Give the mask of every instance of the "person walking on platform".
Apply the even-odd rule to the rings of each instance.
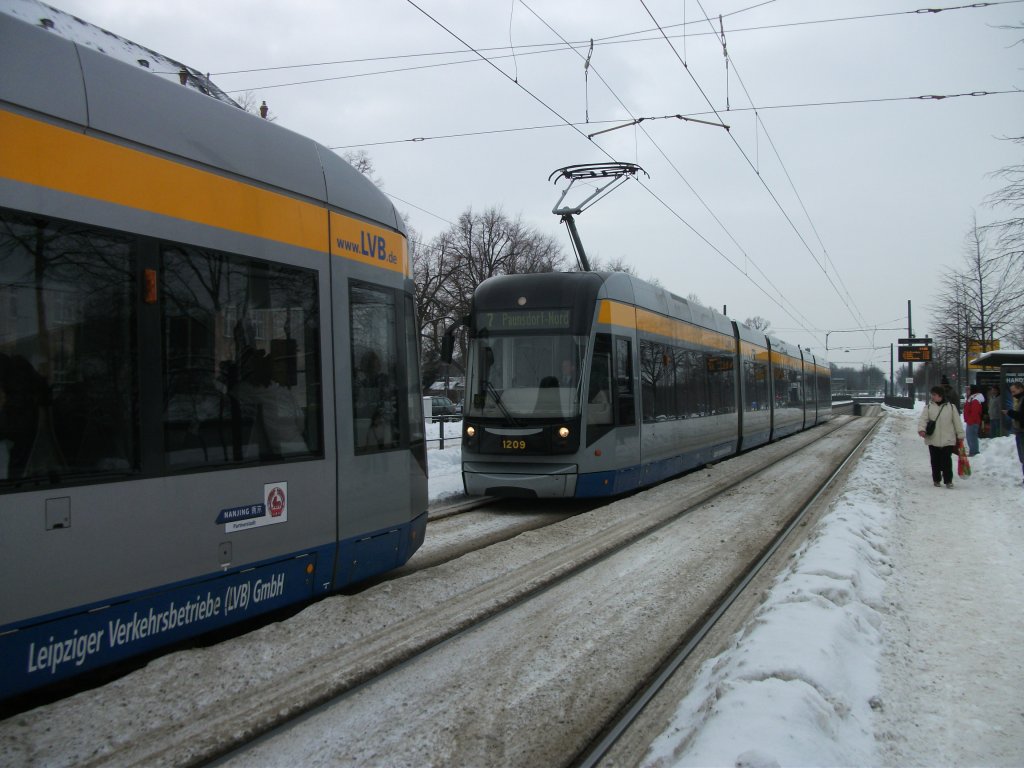
[[[993,385],[989,390],[986,403],[988,408],[989,418],[989,437],[992,438],[1002,437],[1004,433],[1003,424],[1004,419],[1003,412],[1003,404],[1000,389],[997,385]]]
[[[1009,385],[1012,398],[1012,408],[1002,412],[1011,420],[1011,430],[1015,437],[1017,453],[1022,466],[1022,473],[1024,473],[1024,383],[1014,382]]]
[[[948,402],[960,413],[961,411],[961,400],[959,392],[951,384],[947,376],[943,375],[941,378],[940,384],[944,391],[944,399]]]
[[[970,393],[964,405],[963,412],[963,419],[965,423],[966,440],[969,456],[976,456],[979,452],[979,436],[983,418],[985,398],[979,385],[971,385],[969,389]]]
[[[947,489],[953,489],[953,478],[952,457],[958,445],[965,438],[965,431],[959,412],[946,398],[945,387],[936,386],[931,389],[930,401],[922,411],[918,424],[918,433],[924,440],[929,449],[932,477],[935,488],[944,483]]]

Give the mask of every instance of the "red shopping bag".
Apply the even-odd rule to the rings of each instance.
[[[971,468],[968,456],[965,448],[961,443],[959,450],[957,471],[959,477],[969,477],[971,474]]]

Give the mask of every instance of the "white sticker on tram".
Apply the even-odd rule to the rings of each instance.
[[[216,524],[224,524],[226,534],[242,530],[287,522],[288,515],[287,500],[287,482],[265,483],[262,503],[230,508],[221,510],[216,520]]]

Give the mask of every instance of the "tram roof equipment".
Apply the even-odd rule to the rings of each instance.
[[[569,179],[569,183],[564,190],[552,210],[555,215],[559,215],[569,231],[576,256],[582,270],[589,272],[591,268],[578,233],[573,217],[590,207],[628,179],[636,176],[637,172],[642,172],[650,178],[646,171],[638,165],[633,163],[612,161],[607,163],[578,164],[564,167],[553,172],[549,177],[549,182],[558,178]],[[572,207],[562,205],[573,184],[579,180],[601,180],[594,191],[577,205]]]

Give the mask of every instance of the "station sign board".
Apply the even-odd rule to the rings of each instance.
[[[1007,392],[1010,384],[1015,383],[1024,384],[1024,364],[1005,364],[1001,366],[1002,386],[1002,391]]]
[[[911,347],[900,346],[898,349],[898,358],[899,362],[930,362],[932,359],[932,350],[931,346]]]
[[[973,359],[985,353],[995,351],[999,351],[1001,347],[1001,343],[999,339],[989,340],[984,340],[970,339],[968,342],[968,360]],[[987,366],[970,363],[969,370],[980,371]]]
[[[919,362],[924,363],[932,361],[932,340],[929,336],[919,338],[902,338],[898,339],[898,358],[899,362]]]
[[[1000,350],[1001,346],[1001,340],[997,339],[989,340],[984,340],[970,339],[968,343],[968,354],[973,357],[987,352]]]

